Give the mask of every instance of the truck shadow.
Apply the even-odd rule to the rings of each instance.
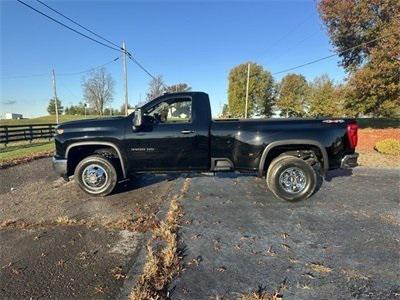
[[[113,193],[114,195],[131,191],[151,186],[159,183],[163,181],[170,181],[175,180],[181,177],[188,177],[192,178],[201,177],[213,177],[233,179],[239,178],[250,177],[256,177],[256,175],[251,173],[222,172],[221,172],[216,173],[183,173],[161,174],[146,174],[140,175],[125,181],[119,183]],[[353,173],[351,169],[337,169],[328,172],[325,181],[329,182],[338,177],[343,177],[352,176]],[[314,193],[318,192],[323,184],[324,181],[322,177],[318,175],[317,180],[317,185],[316,189]]]
[[[323,184],[324,181],[331,182],[334,178],[341,177],[346,177],[354,175],[352,169],[336,169],[334,170],[328,171],[326,176],[323,179],[319,174],[317,177],[317,185],[315,190],[313,194],[317,193],[321,188]]]
[[[145,174],[144,175],[140,175],[124,181],[118,183],[115,189],[112,194],[114,195],[118,194],[132,191],[137,190],[141,188],[149,187],[153,185],[155,185],[163,181],[171,181],[176,179],[180,176],[173,175]]]
[[[337,177],[345,177],[352,176],[353,174],[353,170],[351,169],[336,169],[328,172],[326,177],[325,178],[326,182],[327,180],[328,182]]]
[[[255,177],[255,174],[244,174],[232,172],[222,172],[218,173],[181,173],[159,174],[147,174],[139,175],[130,179],[123,181],[118,183],[112,195],[133,191],[142,188],[149,187],[153,185],[157,184],[163,181],[172,181],[177,179],[181,177],[184,178],[209,177],[228,178],[234,179],[240,177]]]

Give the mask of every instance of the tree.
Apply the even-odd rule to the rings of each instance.
[[[55,115],[56,113],[55,103],[55,99],[53,98],[49,100],[49,104],[48,105],[47,110],[50,115]],[[57,100],[57,102],[58,114],[62,114],[63,110],[63,107],[61,102],[58,97]]]
[[[288,74],[283,78],[278,86],[278,98],[276,103],[277,107],[281,110],[281,115],[288,117],[301,117],[306,115],[306,107],[308,92],[308,85],[306,80],[303,75],[293,74]]]
[[[84,78],[82,85],[83,89],[84,100],[92,107],[97,114],[102,115],[104,108],[107,104],[111,103],[113,99],[114,87],[115,83],[111,75],[106,72],[105,68],[100,68],[102,69],[95,70],[91,72],[88,78]]]
[[[159,75],[149,81],[149,86],[148,91],[146,95],[146,101],[150,101],[160,96],[165,93],[184,92],[189,91],[192,89],[191,88],[188,84],[184,83],[172,84],[174,85],[166,86],[162,77],[163,76]]]
[[[268,117],[272,115],[272,107],[274,103],[274,91],[273,89],[274,85],[272,76],[269,71],[264,70],[262,66],[250,61],[249,93],[248,98],[248,116],[253,116],[255,115]],[[245,109],[246,91],[247,77],[248,63],[243,63],[230,70],[228,81],[229,79],[228,95],[229,111],[232,117],[245,117]]]
[[[120,112],[118,110],[111,107],[109,108],[105,108],[104,111],[104,115],[107,116],[118,115]],[[125,111],[124,114],[125,116]]]
[[[230,115],[229,108],[228,104],[225,103],[223,106],[222,111],[220,117],[221,118],[230,118]]]
[[[348,81],[346,108],[356,113],[353,115],[371,115],[379,117],[400,117],[400,111],[400,42],[393,46],[391,42],[386,44],[382,44],[371,50],[370,57],[370,61],[351,75]],[[396,38],[394,34],[390,39]],[[397,27],[400,28],[400,22]],[[400,40],[399,34],[398,40]]]
[[[168,93],[180,92],[184,92],[192,90],[191,89],[191,88],[188,84],[184,83],[180,83],[172,85],[165,87],[164,90],[164,91]]]
[[[163,79],[164,78],[160,75],[158,75],[150,81],[148,91],[146,95],[146,100],[149,101],[150,101],[157,97],[162,95],[164,92],[165,85]]]
[[[70,107],[66,107],[65,110],[65,114],[72,115],[84,115],[85,113],[85,107],[84,103],[80,102],[79,101],[78,105],[71,105]]]
[[[320,117],[324,116],[329,117],[340,117],[345,114],[343,109],[344,105],[344,99],[342,89],[340,86],[336,85],[332,79],[330,79],[328,75],[324,74],[318,77],[317,77],[311,82],[309,86],[308,107],[308,114],[313,117]]]
[[[375,116],[393,116],[399,114],[400,100],[400,59],[400,43],[400,2],[396,0],[373,0],[369,1],[341,0],[322,0],[319,5],[319,12],[327,27],[332,42],[336,47],[341,59],[341,63],[349,73],[346,107],[353,111],[355,115],[371,114]],[[348,51],[344,50],[360,45],[360,46]]]

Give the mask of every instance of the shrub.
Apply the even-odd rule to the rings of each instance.
[[[375,145],[375,150],[376,150],[381,153],[386,154],[399,156],[400,154],[400,140],[392,139],[383,139],[385,140],[378,141]]]

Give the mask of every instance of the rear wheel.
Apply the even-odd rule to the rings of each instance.
[[[268,187],[274,194],[278,198],[288,201],[297,201],[306,199],[314,193],[317,185],[317,176],[315,170],[305,161],[299,158],[291,156],[281,156],[272,161],[268,169],[266,179]]]
[[[116,170],[114,166],[110,160],[102,156],[98,155],[93,155],[83,159],[76,167],[74,177],[80,188],[89,194],[95,196],[105,196],[111,193],[114,189],[117,183],[117,174]]]

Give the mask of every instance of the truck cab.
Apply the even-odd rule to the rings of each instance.
[[[151,171],[207,171],[210,167],[210,148],[209,137],[211,121],[211,114],[208,96],[204,93],[175,93],[162,96],[138,109],[132,117],[132,122],[129,122],[125,132],[124,148],[129,149],[128,154],[130,163],[129,167],[132,172]],[[138,124],[134,124],[134,120],[138,121],[140,119],[142,121]]]

